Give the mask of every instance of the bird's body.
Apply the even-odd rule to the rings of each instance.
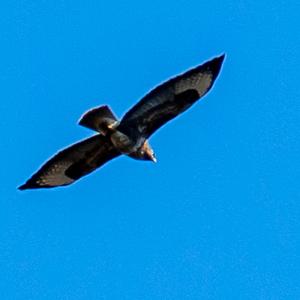
[[[149,160],[155,161],[155,158],[152,154],[153,152],[148,142],[145,137],[141,136],[138,131],[133,127],[127,126],[119,122],[117,118],[108,106],[101,106],[93,109],[84,114],[78,123],[81,125],[97,131],[101,134],[106,137],[108,142],[109,142],[122,154],[124,154],[136,159],[140,159],[142,152],[144,152],[149,155]],[[146,158],[142,159],[146,161]]]
[[[120,121],[116,117],[108,106],[102,106],[91,110],[84,114],[78,124],[99,132],[98,134],[64,149],[53,157],[47,162],[23,185],[18,189],[46,188],[67,185],[90,173],[112,159],[124,154],[132,158],[140,160],[148,160],[156,162],[154,152],[149,143],[148,139],[154,132],[166,123],[186,110],[195,103],[210,90],[220,70],[225,55],[223,55],[207,62],[165,82],[154,89],[140,100],[137,104],[128,111]]]
[[[115,147],[117,149],[123,154],[129,154],[133,152],[137,151],[139,145],[136,143],[127,135],[118,130],[116,130],[110,134],[110,139],[112,143]]]

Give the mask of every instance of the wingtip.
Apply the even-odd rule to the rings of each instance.
[[[222,54],[221,55],[214,58],[209,62],[214,65],[221,66],[225,58],[226,54],[224,53]]]
[[[44,186],[41,186],[34,181],[33,182],[30,178],[27,182],[17,188],[17,189],[21,191],[29,189],[34,189],[41,188]]]
[[[21,191],[28,189],[27,184],[26,183],[22,185],[16,188]]]
[[[220,71],[225,57],[225,53],[223,53],[223,54],[219,56],[214,58],[208,62],[207,61],[207,66],[212,73],[214,78],[215,79],[218,75]]]
[[[222,53],[218,58],[224,60],[224,59],[226,55],[226,53]]]

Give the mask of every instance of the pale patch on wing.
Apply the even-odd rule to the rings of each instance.
[[[197,90],[198,94],[199,94],[199,98],[205,94],[208,89],[211,85],[212,81],[212,73],[208,72],[209,73],[202,73],[204,74],[199,73],[187,78],[183,78],[177,82],[175,84],[175,92],[176,94],[184,92],[191,89]]]
[[[62,160],[51,166],[42,173],[40,175],[36,182],[39,186],[53,186],[66,185],[71,183],[75,180],[71,178],[67,176],[66,177],[65,171],[71,166],[73,162],[71,161],[64,161]]]
[[[88,174],[108,161],[116,157],[120,154],[113,146],[107,138],[101,135],[96,135],[92,137],[77,143],[59,152],[42,166],[25,184],[19,187],[20,190],[35,188],[51,187],[67,185]]]

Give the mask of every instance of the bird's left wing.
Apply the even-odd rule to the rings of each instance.
[[[158,86],[144,97],[133,107],[126,113],[121,122],[120,128],[133,128],[138,131],[139,134],[145,138],[147,138],[159,128],[170,120],[186,110],[209,91],[219,73],[224,58],[224,54],[211,60],[184,73]]]
[[[93,171],[110,160],[120,155],[120,153],[116,150],[108,139],[102,135],[98,134],[75,144],[59,152],[42,166],[26,183],[19,187],[20,190],[40,188],[49,188],[59,186],[68,185]]]

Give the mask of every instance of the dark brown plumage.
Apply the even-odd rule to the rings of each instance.
[[[126,113],[120,123],[108,106],[103,106],[88,111],[81,119],[79,124],[89,128],[98,132],[98,134],[75,144],[61,151],[44,164],[25,184],[19,187],[19,190],[39,188],[45,188],[68,185],[98,168],[110,160],[120,155],[125,154],[135,159],[156,161],[154,153],[147,139],[158,129],[169,121],[185,111],[195,103],[211,89],[215,80],[219,73],[224,58],[224,54],[209,61],[163,83],[151,91]]]

